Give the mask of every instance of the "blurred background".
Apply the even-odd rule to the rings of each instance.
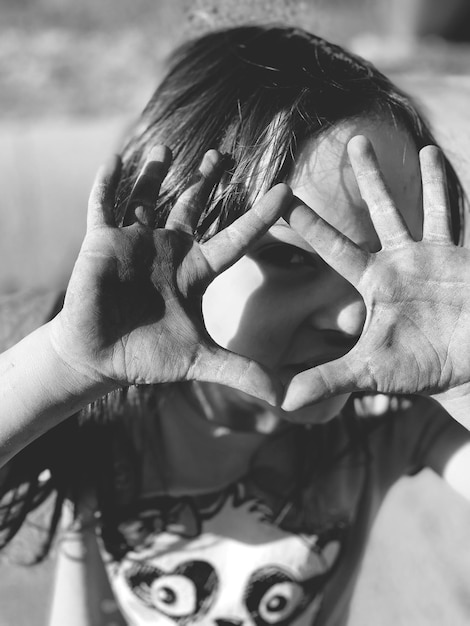
[[[84,233],[87,195],[97,166],[117,148],[128,124],[137,116],[159,80],[168,53],[177,43],[210,29],[252,21],[279,22],[300,25],[349,48],[371,60],[420,101],[468,190],[470,179],[470,43],[470,0],[455,0],[157,0],[0,0],[0,294],[19,290],[64,287]],[[470,507],[448,491],[428,472],[415,479],[403,480],[388,498],[372,538],[372,548],[365,563],[351,617],[351,626],[439,625],[466,626],[470,623]],[[28,569],[11,565],[1,556],[0,573],[0,626],[46,625],[53,561]]]
[[[213,28],[251,21],[277,21],[300,25],[344,45],[369,58],[424,100],[432,118],[439,109],[451,135],[461,136],[460,120],[466,114],[470,47],[464,40],[470,36],[470,10],[468,0],[261,0],[102,0],[0,0],[0,293],[32,287],[65,283],[84,231],[84,214],[88,190],[98,164],[119,145],[119,139],[128,122],[138,115],[161,75],[166,55],[176,45],[191,36]],[[455,85],[465,97],[459,101],[455,97]]]

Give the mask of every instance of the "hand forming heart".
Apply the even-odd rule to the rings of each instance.
[[[454,244],[452,240],[448,197],[443,162],[438,148],[429,146],[420,151],[420,160],[422,177],[424,222],[422,241],[413,240],[388,191],[371,144],[366,138],[357,136],[350,141],[348,151],[361,194],[367,205],[382,247],[378,252],[371,253],[362,249],[327,223],[299,200],[292,205],[287,218],[291,225],[316,251],[325,261],[352,284],[362,296],[367,309],[366,321],[361,336],[352,350],[342,357],[298,374],[291,380],[286,392],[283,409],[292,410],[334,395],[360,390],[396,394],[453,394],[470,381],[470,251]]]

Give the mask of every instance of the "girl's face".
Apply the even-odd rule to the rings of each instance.
[[[366,312],[361,296],[348,282],[325,263],[298,233],[281,218],[256,244],[247,255],[214,280],[204,296],[203,311],[208,331],[219,344],[233,351],[252,358],[270,368],[286,382],[297,372],[340,357],[350,350],[361,334]],[[420,172],[417,152],[410,135],[387,121],[360,119],[341,123],[319,139],[308,141],[300,150],[289,182],[295,194],[327,221],[365,249],[377,251],[380,245],[365,204],[361,198],[346,150],[348,140],[358,134],[366,135],[373,143],[384,175],[395,201],[415,239],[421,238],[422,222]],[[312,422],[325,421],[336,415],[345,403],[347,396],[339,396],[283,416],[293,421]]]

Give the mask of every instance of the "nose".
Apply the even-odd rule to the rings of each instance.
[[[243,622],[242,620],[230,619],[216,619],[215,622],[216,626],[242,626]]]
[[[323,296],[320,301],[317,291],[317,297],[312,305],[309,321],[317,330],[334,330],[339,331],[348,335],[358,337],[361,333],[366,317],[366,307],[360,293],[341,276],[337,275],[324,284]]]

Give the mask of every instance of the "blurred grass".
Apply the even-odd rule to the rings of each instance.
[[[470,56],[468,45],[452,46],[433,40],[424,42],[403,58],[395,41],[389,50],[387,38],[389,0],[211,0],[79,0],[0,0],[0,108],[2,120],[53,117],[105,117],[118,114],[138,113],[160,78],[165,57],[178,44],[189,37],[210,29],[250,22],[279,22],[302,26],[341,44],[359,41],[367,53],[376,54],[387,70],[390,60],[398,71],[409,71],[411,66],[420,71],[468,72]]]
[[[347,45],[355,41],[388,69],[390,64],[400,71],[409,71],[411,66],[420,71],[468,72],[470,57],[468,45],[456,46],[433,40],[424,42],[403,58],[396,41],[387,48],[388,0],[220,0],[79,0],[0,0],[0,108],[2,120],[53,117],[102,117],[139,112],[160,78],[165,57],[178,44],[189,37],[210,29],[250,22],[280,22],[304,27],[336,42]]]
[[[377,30],[381,21],[380,1],[367,0],[244,0],[86,0],[0,0],[0,108],[3,119],[53,117],[94,117],[139,111],[158,81],[166,55],[180,42],[203,31],[246,22],[279,22],[303,26],[341,43],[345,43],[356,33],[366,28]]]
[[[106,116],[140,109],[161,72],[162,60],[183,34],[178,31],[177,25],[181,23],[181,6],[177,3],[161,0],[152,3],[147,0],[102,0],[95,2],[84,0],[75,3],[64,0],[0,0],[0,107],[3,119],[14,118]]]

